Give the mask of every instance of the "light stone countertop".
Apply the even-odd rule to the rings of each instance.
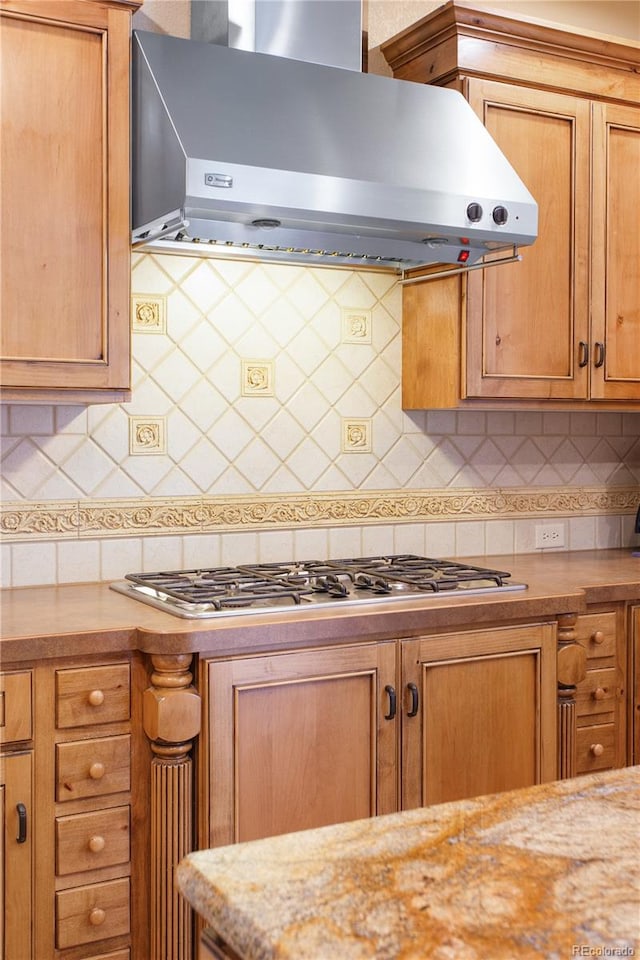
[[[640,957],[640,767],[632,767],[508,792],[189,854],[178,867],[178,886],[186,898],[214,930],[244,960],[452,960],[569,960],[573,957]]]

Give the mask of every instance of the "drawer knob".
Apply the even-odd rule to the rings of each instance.
[[[602,644],[605,638],[604,634],[601,630],[596,630],[591,637],[592,642],[596,644]]]
[[[89,704],[95,707],[100,706],[104,703],[105,696],[103,691],[99,689],[90,691],[88,698]]]
[[[604,746],[599,743],[595,743],[590,746],[590,751],[593,756],[598,757],[602,755],[604,751]]]
[[[105,772],[105,765],[101,762],[97,761],[92,763],[89,769],[89,775],[92,779],[96,780],[100,780],[104,776]]]
[[[98,907],[94,907],[91,911],[89,915],[89,921],[92,926],[99,926],[103,924],[106,918],[106,914],[104,910]]]
[[[605,689],[601,687],[597,687],[592,693],[593,698],[598,701],[605,699],[606,695]]]
[[[94,853],[99,853],[103,851],[105,847],[105,840],[103,836],[98,835],[94,835],[90,837],[88,844],[90,850]]]

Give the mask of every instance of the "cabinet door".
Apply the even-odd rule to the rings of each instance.
[[[403,640],[402,660],[403,670],[402,809],[519,788],[554,779],[556,768],[555,673],[555,624],[540,624]]]
[[[640,108],[601,103],[594,105],[593,239],[592,244],[592,329],[593,357],[591,365],[592,397],[607,400],[640,400],[640,229]]]
[[[631,642],[629,652],[629,665],[632,681],[629,701],[631,740],[629,751],[632,764],[640,764],[640,606],[635,606],[630,610],[631,626]]]
[[[539,236],[533,246],[522,249],[522,262],[470,273],[467,278],[467,331],[466,396],[470,398],[586,399],[588,394],[588,289],[590,102],[550,92],[527,89],[490,81],[469,80],[468,99],[539,205]]]
[[[1,284],[2,318],[0,340],[4,398],[17,399],[31,391],[48,399],[55,387],[66,391],[65,399],[81,396],[79,390],[126,390],[130,387],[129,334],[130,237],[129,230],[129,7],[76,0],[8,0],[0,8],[2,137],[0,141],[2,229]]]
[[[0,940],[2,960],[29,960],[33,955],[32,934],[32,756],[30,752],[0,756],[0,808],[2,828],[0,832],[0,862],[2,866],[0,873]],[[25,809],[22,829],[20,825],[19,804]]]
[[[391,812],[397,809],[397,722],[390,709],[390,689],[395,687],[396,643],[390,642],[213,662],[208,663],[208,729],[204,737],[209,768],[203,844],[210,846],[258,838]]]

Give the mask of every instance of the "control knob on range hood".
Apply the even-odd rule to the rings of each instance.
[[[537,204],[462,95],[451,90],[334,67],[136,30],[133,41],[133,243],[143,249],[237,255],[296,262],[383,266],[397,271],[434,263],[473,264],[486,254],[532,243],[537,235]]]

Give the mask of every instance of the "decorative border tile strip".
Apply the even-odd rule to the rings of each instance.
[[[348,523],[355,525],[385,523],[510,519],[579,515],[635,514],[638,507],[638,487],[592,488],[593,487],[523,489],[382,491],[343,493],[203,497],[119,499],[28,503],[19,501],[3,503],[0,515],[0,533],[4,541],[35,541],[68,538],[99,538],[150,535],[166,535],[325,526]]]

